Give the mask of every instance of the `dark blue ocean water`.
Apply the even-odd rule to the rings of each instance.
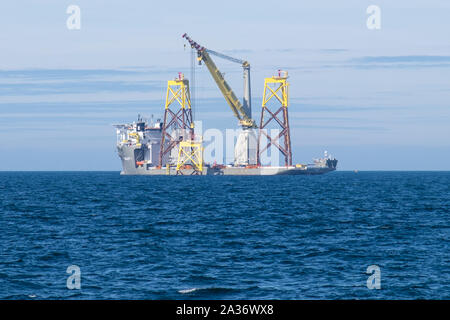
[[[311,299],[387,299],[450,298],[450,172],[336,172],[321,176],[250,177],[161,177],[121,176],[116,172],[2,172],[0,178],[0,299]],[[369,290],[366,285],[367,277],[366,270],[369,265],[379,265],[381,272],[381,290]],[[66,268],[75,264],[81,269],[81,290],[68,290]]]

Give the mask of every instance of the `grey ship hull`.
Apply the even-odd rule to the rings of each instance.
[[[325,166],[308,165],[301,167],[292,166],[288,167],[284,166],[276,167],[259,167],[255,168],[239,167],[218,167],[214,168],[210,167],[204,167],[203,170],[202,175],[231,175],[240,176],[255,175],[259,176],[266,175],[314,175],[323,174],[335,170],[337,162],[336,160],[331,165]],[[124,145],[118,148],[119,158],[121,158],[123,170],[121,172],[122,175],[177,175],[176,168],[172,166],[168,168],[167,167],[157,168],[157,164],[149,163],[141,165],[137,165],[135,159],[136,149],[141,149],[135,146]],[[180,171],[184,175],[189,175],[193,174],[193,169],[185,169]]]

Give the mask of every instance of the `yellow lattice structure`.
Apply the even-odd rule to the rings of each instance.
[[[203,171],[203,152],[202,141],[187,140],[179,142],[179,148],[178,157],[177,161],[176,174],[183,174],[182,169],[192,169],[192,175],[201,175]]]
[[[265,83],[264,87],[263,100],[262,107],[265,108],[270,100],[273,98],[277,99],[282,107],[288,108],[288,88],[289,84],[287,81],[287,72],[283,73],[283,75],[280,71],[280,75],[269,78],[265,78]],[[273,83],[274,87],[269,86]]]
[[[288,89],[289,84],[287,81],[288,76],[287,71],[278,70],[278,75],[270,78],[265,78],[265,82],[263,96],[262,109],[260,121],[258,141],[257,152],[257,161],[260,166],[261,162],[260,159],[262,153],[272,145],[279,149],[279,151],[285,156],[285,166],[292,166],[292,158],[290,132],[288,112],[288,104],[289,100]],[[265,130],[271,122],[278,126],[281,130],[277,136],[270,136]],[[268,140],[267,145],[261,145],[261,135],[265,135]],[[272,106],[273,109],[269,108],[269,101],[273,101]]]
[[[164,166],[163,159],[180,143],[179,136],[173,136],[172,134],[174,130],[178,130],[181,135],[186,136],[192,134],[194,129],[194,125],[191,106],[190,96],[189,81],[185,79],[183,74],[180,72],[178,78],[168,81],[166,97],[164,118],[162,131],[160,152],[159,159],[159,166]]]

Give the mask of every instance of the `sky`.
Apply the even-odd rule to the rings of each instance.
[[[294,163],[309,163],[326,150],[339,160],[338,170],[450,170],[450,1],[418,1],[414,0],[378,1],[353,0],[285,1],[278,3],[271,1],[120,1],[72,0],[20,1],[1,1],[0,42],[0,170],[121,170],[121,165],[115,149],[116,135],[112,124],[132,122],[138,115],[162,117],[167,82],[181,72],[191,78],[191,52],[181,37],[186,32],[203,46],[251,62],[253,117],[259,123],[264,80],[280,69],[289,71],[290,95],[289,112]],[[194,118],[203,122],[203,128],[237,129],[236,121],[205,66],[195,66]],[[217,58],[216,63],[238,96],[242,96],[242,70],[239,65]],[[65,12],[70,5],[80,6],[82,28],[70,31],[65,23],[70,15]],[[366,11],[371,4],[380,7],[380,29],[369,29],[366,23],[370,15]]]

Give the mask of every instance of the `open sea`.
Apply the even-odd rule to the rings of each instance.
[[[318,176],[229,177],[225,176],[120,176],[118,172],[0,172],[0,299],[450,299],[450,172],[338,172]],[[80,267],[81,289],[67,289],[67,268],[73,265]],[[380,271],[380,289],[369,289],[367,267],[377,265]]]

